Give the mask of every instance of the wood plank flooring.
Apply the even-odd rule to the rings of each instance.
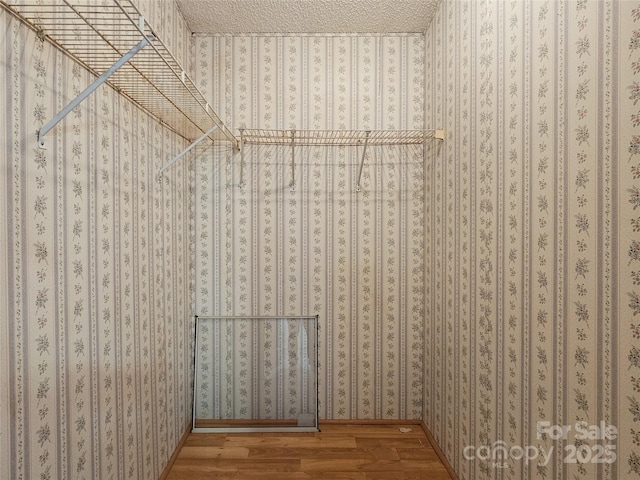
[[[248,433],[218,434],[190,433],[166,478],[170,480],[230,479],[317,480],[451,480],[446,469],[439,459],[420,426],[415,424],[370,425],[354,424],[320,424],[321,433]],[[411,429],[403,433],[400,429]]]

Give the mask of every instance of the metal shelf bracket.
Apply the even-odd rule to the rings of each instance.
[[[366,152],[368,144],[368,142],[371,131],[366,131],[365,134],[364,146],[362,154],[361,162],[359,167],[358,178],[356,186],[356,191],[359,192],[361,191],[361,179]]]
[[[240,135],[240,151],[241,155],[240,166],[240,179],[239,186],[242,190],[245,186],[244,177],[244,168],[245,164],[244,155],[244,139],[243,137],[244,133],[244,129],[242,128],[243,129],[239,129]]]
[[[128,52],[124,55],[73,100],[45,125],[37,131],[37,136],[38,144],[41,149],[45,148],[44,136],[52,129],[75,108],[101,85],[106,82],[108,78],[131,59],[135,55],[152,41],[156,37],[150,36],[144,38]]]
[[[203,135],[193,142],[179,154],[166,164],[162,168],[157,175],[160,175],[190,151],[194,148],[216,130],[220,127],[216,125],[209,130],[203,134]]]
[[[290,186],[292,191],[295,192],[296,187],[295,178],[295,130],[292,130],[291,133],[291,165],[290,163],[291,169],[291,179]]]

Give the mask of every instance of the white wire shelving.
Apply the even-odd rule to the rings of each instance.
[[[239,141],[220,119],[178,61],[131,0],[113,0],[109,2],[54,0],[0,0],[0,4],[38,32],[39,38],[49,40],[72,57],[98,78],[93,89],[105,82],[147,111],[169,128],[191,142],[208,138],[215,142],[220,141],[231,142],[234,148],[239,149]],[[47,130],[38,132],[38,140],[42,143],[42,137],[65,116],[55,118],[45,126]]]
[[[241,143],[246,144],[269,145],[316,145],[335,146],[388,145],[403,145],[420,144],[429,139],[444,139],[444,130],[292,130],[256,129],[241,129],[240,133]]]
[[[295,146],[363,146],[357,179],[356,191],[360,191],[362,174],[368,146],[385,146],[414,145],[421,144],[430,139],[445,140],[445,130],[441,129],[417,130],[304,130],[248,129],[240,129],[241,158],[240,165],[240,188],[244,187],[244,145],[278,145],[291,147],[291,159],[290,163],[291,175],[290,187],[295,191],[296,185]]]

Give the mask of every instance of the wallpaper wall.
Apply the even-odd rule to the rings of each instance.
[[[640,337],[638,328],[639,164],[638,86],[640,81],[640,2],[583,0],[568,2],[542,1],[467,1],[443,2],[426,39],[426,123],[444,124],[448,137],[441,151],[429,149],[426,167],[426,265],[425,396],[424,419],[461,478],[631,479],[640,477]],[[521,458],[519,447],[535,447],[536,459]],[[581,438],[584,427],[589,427],[593,437]],[[554,449],[545,461],[541,453]]]
[[[0,478],[15,479],[157,479],[190,420],[191,325],[190,242],[190,173],[187,164],[175,165],[159,184],[155,176],[162,165],[185,146],[185,141],[163,128],[146,114],[104,85],[47,135],[47,150],[37,149],[35,131],[94,79],[83,70],[0,8],[0,91],[5,95],[0,115],[1,176],[0,227],[2,234],[0,372],[2,384],[0,432]]]
[[[291,147],[245,145],[244,188],[239,187],[241,156],[220,147],[200,153],[196,168],[196,314],[205,315],[319,315],[320,389],[320,418],[419,418],[422,414],[424,255],[423,146],[378,147],[368,150],[361,193],[355,190],[361,147],[295,147],[296,187],[291,189]],[[316,129],[362,129],[423,128],[424,92],[424,36],[416,35],[366,36],[306,36],[195,37],[196,83],[228,123],[237,128]],[[245,361],[235,362],[235,377],[242,378],[251,367],[253,343],[249,332],[239,337],[237,349],[247,353]],[[249,403],[253,386],[238,394]],[[264,348],[275,348],[275,342],[270,342]]]
[[[191,49],[191,39],[192,35],[180,11],[174,1],[158,0],[133,0],[140,13],[144,16],[148,24],[152,26],[155,32],[190,76],[192,73],[192,59],[189,54]],[[110,0],[101,0],[110,3]]]

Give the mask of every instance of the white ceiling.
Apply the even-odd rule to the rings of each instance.
[[[177,0],[178,5],[185,18],[190,30],[195,33],[220,34],[264,33],[284,34],[289,33],[413,33],[426,31],[441,0]]]

